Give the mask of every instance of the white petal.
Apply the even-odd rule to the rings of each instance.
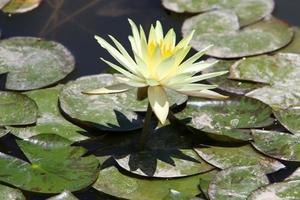
[[[217,63],[219,62],[217,61],[200,61],[202,62],[195,63],[191,65],[184,68],[181,68],[180,66],[180,73],[192,73],[194,74],[204,70],[205,69],[209,68],[210,67],[211,67]]]
[[[189,91],[186,92],[184,91],[180,92],[182,93],[189,96],[198,97],[204,98],[215,99],[227,99],[228,97],[229,96],[225,96],[213,91],[209,90],[203,90],[198,92],[194,91],[193,92]]]
[[[163,38],[163,29],[161,23],[158,21],[156,21],[155,31],[156,35],[157,41],[161,41]]]
[[[137,48],[137,53],[140,55],[138,56],[142,56],[139,54],[141,51],[141,44],[140,37],[137,26],[136,25],[131,19],[128,19],[130,25],[132,30],[134,40]]]
[[[200,84],[195,84],[197,83],[191,84],[185,84],[187,85],[179,83],[178,84],[168,85],[169,88],[170,86],[170,88],[180,92],[183,91],[187,92],[190,91],[199,91],[209,89],[214,89],[218,87],[216,85]]]
[[[175,50],[183,48],[186,48],[193,37],[195,31],[193,30],[188,36],[184,38],[176,45]]]
[[[101,88],[88,91],[83,91],[82,93],[90,95],[108,94],[111,94],[124,92],[130,89],[132,89],[132,87],[126,84],[115,84],[117,85],[106,86],[108,87],[103,87]]]
[[[148,90],[148,98],[153,111],[159,120],[162,124],[165,124],[168,114],[169,110],[169,104],[166,93],[162,87],[160,86],[156,86],[152,87],[149,87]]]
[[[196,76],[191,77],[186,80],[187,83],[192,83],[197,82],[211,78],[223,75],[229,72],[227,71],[219,71],[221,72],[216,72],[208,73]]]
[[[180,68],[186,69],[185,68],[190,66],[195,62],[201,57],[203,56],[208,49],[212,47],[212,45],[209,46],[198,52],[183,63],[180,66]]]

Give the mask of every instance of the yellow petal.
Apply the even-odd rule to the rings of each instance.
[[[207,47],[198,52],[194,55],[181,64],[180,66],[182,69],[186,69],[185,68],[190,66],[195,62],[206,53],[207,50],[213,46],[211,45]]]
[[[191,77],[185,80],[188,83],[192,83],[197,82],[208,79],[219,76],[223,75],[228,73],[228,71],[218,71],[220,72],[216,72],[208,73],[196,76]]]
[[[124,84],[115,84],[117,85],[106,86],[108,87],[104,87],[97,89],[88,91],[84,91],[81,93],[91,95],[108,94],[111,94],[124,92],[132,88],[131,86]]]
[[[157,40],[159,43],[163,38],[163,29],[161,23],[158,21],[156,21],[155,31]]]
[[[160,86],[154,86],[148,88],[148,98],[153,111],[161,123],[162,124],[164,124],[166,121],[168,115],[169,109],[169,104],[166,93],[162,87]]]
[[[184,38],[176,45],[175,50],[177,50],[182,48],[186,48],[193,37],[195,31],[193,30],[188,36]]]
[[[209,90],[203,90],[199,92],[192,91],[191,93],[191,91],[185,92],[180,92],[182,93],[189,96],[198,97],[204,98],[215,99],[227,99],[228,97],[229,96],[225,96],[213,91]]]

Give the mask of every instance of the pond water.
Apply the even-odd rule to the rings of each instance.
[[[175,28],[176,32],[180,35],[180,29],[183,18],[171,13],[163,8],[160,0],[44,0],[41,6],[37,9],[31,12],[19,15],[12,16],[0,15],[0,28],[2,32],[2,38],[6,38],[14,36],[32,36],[45,38],[51,40],[55,40],[65,45],[74,55],[76,59],[76,69],[64,82],[81,76],[100,73],[107,66],[99,60],[99,56],[109,58],[109,56],[105,50],[100,47],[94,39],[94,35],[100,35],[105,37],[109,34],[114,35],[126,48],[130,48],[127,38],[130,33],[130,29],[126,18],[132,18],[137,24],[141,24],[148,30],[150,25],[159,19],[162,23],[166,30],[171,27]],[[300,0],[276,0],[276,7],[274,15],[294,26],[300,26]],[[108,197],[100,196],[98,191],[91,189],[78,195],[82,199],[109,199]],[[46,197],[28,193],[27,195],[31,199],[43,199]],[[285,176],[288,171],[280,172],[273,177],[275,180]],[[4,78],[3,74],[0,78],[0,89],[4,88]],[[12,144],[11,139],[5,138],[9,141],[4,141],[8,144]]]

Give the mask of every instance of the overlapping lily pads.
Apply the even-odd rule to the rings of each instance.
[[[249,145],[244,146],[232,147],[222,147],[212,146],[200,148],[195,149],[198,154],[207,162],[221,169],[225,169],[230,167],[241,166],[248,166],[257,165],[261,167],[263,171],[267,173],[271,173],[279,170],[286,167],[276,160],[264,156],[256,151]]]
[[[250,132],[245,128],[262,127],[268,126],[273,123],[273,119],[270,116],[272,111],[267,105],[263,104],[258,101],[247,98],[240,98],[239,97],[226,100],[205,100],[197,98],[193,98],[187,102],[187,107],[181,112],[176,114],[176,117],[183,123],[193,128],[209,133],[208,135],[214,139],[219,140],[241,140],[246,141],[251,139]]]
[[[300,136],[298,135],[294,135],[287,133],[275,131],[253,130],[252,129],[252,133],[254,142],[252,143],[255,148],[259,151],[271,157],[283,160],[290,161],[295,161],[299,162],[300,160]]]
[[[293,181],[287,181],[279,183],[275,183],[261,188],[255,191],[249,196],[247,200],[261,200],[265,199],[280,200],[295,200],[300,199],[300,192],[299,194],[300,188],[300,180],[295,180]]]
[[[203,175],[197,175],[183,178],[175,179],[161,179],[155,180],[131,177],[122,173],[115,167],[111,166],[103,169],[100,171],[98,179],[93,186],[96,189],[107,194],[109,194],[119,198],[122,198],[134,200],[141,200],[139,199],[148,200],[161,200],[169,194],[169,190],[172,189],[181,192],[190,197],[195,196],[200,193],[198,186],[199,179]]]
[[[99,161],[93,156],[82,157],[87,151],[81,147],[73,147],[69,145],[72,142],[57,135],[51,135],[53,134],[45,135],[46,134],[35,136],[27,140],[17,141],[18,145],[26,156],[29,162],[1,153],[0,154],[0,180],[15,186],[23,190],[44,193],[59,193],[65,190],[76,191],[84,188],[92,184],[97,179]]]
[[[0,184],[0,200],[25,200],[25,197],[20,190],[13,188],[3,185]]]
[[[12,92],[10,92],[0,91],[0,126],[13,125],[23,125],[32,124],[36,122],[37,118],[37,111],[38,109],[36,103],[25,95]]]
[[[72,141],[77,141],[87,139],[88,137],[84,135],[86,131],[71,123],[64,118],[60,113],[58,105],[58,96],[63,86],[61,85],[52,88],[42,89],[28,92],[24,93],[37,103],[39,112],[37,121],[34,126],[22,127],[9,127],[8,129],[15,135],[21,138],[28,138],[38,134],[49,133],[57,134],[68,139]]]
[[[251,193],[253,191],[269,183],[267,176],[260,169],[258,166],[241,166],[239,167],[235,167],[229,168],[218,173],[210,184],[209,189],[209,196],[211,200],[245,200]]]
[[[24,13],[32,10],[38,7],[42,1],[43,0],[11,0],[5,1],[7,0],[0,0],[5,2],[3,3],[4,7],[2,9],[3,12],[13,14],[20,13]],[[1,2],[0,4],[1,5]],[[0,8],[1,10],[1,7]]]
[[[232,10],[217,10],[198,15],[190,18],[185,21],[182,27],[182,32],[185,37],[193,30],[195,30],[195,35],[190,44],[197,50],[201,50],[211,44],[214,46],[207,51],[208,55],[221,58],[236,58],[263,54],[277,50],[287,45],[293,38],[294,33],[293,29],[283,22],[273,17],[271,17],[255,24],[246,27],[240,30],[240,26],[238,20],[238,18]]]
[[[67,191],[65,191],[60,194],[47,199],[48,200],[78,200],[78,198],[74,196],[71,192]]]
[[[0,41],[0,73],[7,73],[6,88],[12,90],[31,90],[41,88],[53,84],[66,77],[69,73],[73,71],[75,64],[74,58],[70,52],[62,45],[56,42],[43,40],[44,39],[29,37],[14,37]]]
[[[294,32],[295,32],[293,40],[289,45],[284,48],[280,50],[279,51],[283,53],[285,52],[286,53],[293,53],[300,54],[300,27],[294,27]]]
[[[211,0],[200,0],[196,1],[190,0],[161,0],[164,7],[172,11],[182,13],[182,12],[197,13],[203,12],[215,9],[231,9],[236,13],[239,18],[240,23],[244,26],[260,20],[265,17],[271,14],[274,8],[274,0],[239,0],[233,1]]]
[[[273,111],[274,114],[280,123],[288,130],[292,133],[295,134],[300,135],[300,110],[296,108],[294,109],[290,108],[292,109],[279,110]]]
[[[228,73],[224,75],[220,76],[209,79],[207,80],[212,84],[218,85],[218,88],[225,91],[236,94],[241,95],[243,95],[253,90],[263,86],[262,84],[244,81],[233,80],[228,78]],[[208,73],[218,71],[229,71],[231,64],[232,66],[235,62],[236,61],[223,60],[219,60],[219,62],[203,71],[203,73]]]
[[[98,95],[88,95],[81,93],[83,92],[119,83],[114,75],[108,74],[102,74],[100,75],[96,75],[79,78],[75,81],[68,83],[63,89],[59,98],[61,107],[64,112],[72,118],[93,126],[102,130],[118,131],[122,131],[138,129],[142,126],[142,121],[137,114],[136,111],[146,111],[148,103],[147,100],[141,101],[136,100],[137,89],[128,90],[128,91],[116,94]],[[169,91],[169,99],[171,105],[179,105],[183,103],[187,100],[187,97],[171,91]]]

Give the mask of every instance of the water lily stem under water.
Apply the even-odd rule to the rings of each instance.
[[[150,105],[150,102],[148,105],[147,112],[145,117],[144,124],[142,132],[140,139],[140,150],[144,150],[145,148],[146,141],[148,137],[150,132],[151,132],[151,121],[152,113],[152,109]]]

